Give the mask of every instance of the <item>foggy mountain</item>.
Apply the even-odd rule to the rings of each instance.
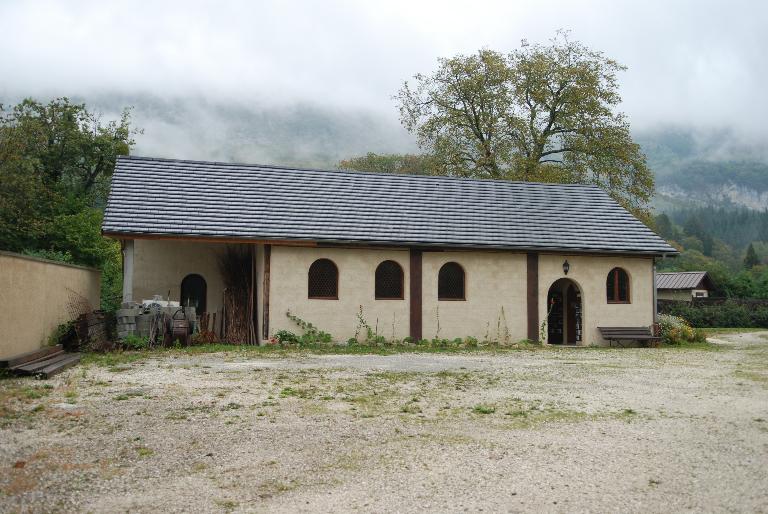
[[[133,125],[144,130],[137,137],[133,154],[144,156],[333,168],[339,160],[371,152],[380,153],[418,153],[414,138],[399,125],[394,104],[390,118],[378,111],[342,110],[309,103],[299,103],[279,107],[187,97],[168,98],[146,95],[127,96],[101,95],[77,100],[86,102],[92,109],[103,113],[106,118],[117,117],[121,106],[133,106]],[[684,125],[660,125],[635,131],[635,139],[641,145],[656,176],[657,192],[654,204],[657,209],[666,210],[683,205],[701,205],[742,206],[762,210],[768,207],[768,150],[742,142],[738,135],[728,129],[706,130]]]
[[[105,95],[78,99],[108,117],[116,117],[123,106],[131,106],[134,126],[143,130],[143,134],[137,135],[133,154],[144,156],[327,168],[334,168],[339,160],[368,152],[416,152],[417,148],[412,138],[400,125],[395,117],[388,119],[373,111],[333,109],[308,103],[297,103],[289,106],[271,107],[235,102],[213,102],[200,98],[179,98],[169,99],[153,96],[131,96]]]

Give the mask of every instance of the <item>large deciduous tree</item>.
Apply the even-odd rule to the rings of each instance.
[[[432,74],[417,74],[412,82],[405,82],[396,96],[403,124],[415,135],[421,148],[436,159],[438,173],[449,175],[532,181],[597,184],[624,206],[638,214],[646,215],[647,204],[653,193],[653,177],[637,144],[633,142],[626,117],[617,108],[621,100],[616,76],[624,67],[600,53],[569,39],[567,33],[561,32],[546,45],[522,43],[521,48],[507,55],[486,49],[473,54],[439,60],[439,66]]]
[[[130,127],[130,111],[124,110],[119,119],[103,122],[100,116],[89,111],[84,104],[76,104],[63,97],[45,104],[28,98],[10,109],[0,108],[0,249],[33,254],[102,268],[102,296],[105,306],[109,306],[119,292],[120,254],[118,243],[101,237],[100,229],[103,206],[117,155],[128,155],[136,131]]]

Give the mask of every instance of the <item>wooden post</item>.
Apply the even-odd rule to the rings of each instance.
[[[264,254],[263,285],[262,289],[263,301],[262,336],[264,340],[269,338],[269,306],[270,284],[271,249],[271,245],[267,244],[264,247]]]
[[[539,288],[538,265],[538,253],[527,253],[527,329],[528,339],[532,341],[539,341]]]
[[[127,303],[133,302],[133,289],[134,255],[134,240],[130,239],[127,239],[123,241],[123,279],[122,302]]]
[[[417,341],[422,339],[422,251],[417,249],[410,249],[410,270],[409,274],[410,280],[410,336],[413,341]]]

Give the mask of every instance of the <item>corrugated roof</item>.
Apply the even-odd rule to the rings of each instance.
[[[656,285],[657,289],[694,289],[698,287],[708,274],[704,271],[693,271],[691,272],[672,272],[656,273]]]
[[[110,234],[315,241],[325,242],[495,248],[669,254],[677,251],[596,186],[531,183],[383,173],[299,169],[269,166],[132,157],[118,158],[103,224],[103,233]]]

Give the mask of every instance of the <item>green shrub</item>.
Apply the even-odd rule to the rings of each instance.
[[[300,341],[299,337],[295,334],[289,331],[285,330],[281,330],[275,333],[274,337],[279,344],[298,344]]]
[[[702,331],[694,328],[684,319],[680,317],[664,314],[658,316],[658,322],[660,327],[662,342],[669,345],[679,345],[689,343],[701,343],[705,342],[705,337]]]
[[[148,339],[146,338],[131,334],[122,338],[121,341],[122,346],[127,350],[143,350],[149,347]]]
[[[768,305],[755,304],[751,305],[732,300],[728,300],[721,304],[713,305],[699,304],[687,302],[673,302],[661,304],[661,308],[665,314],[681,317],[686,320],[692,326],[698,328],[725,327],[759,327],[768,328]]]

